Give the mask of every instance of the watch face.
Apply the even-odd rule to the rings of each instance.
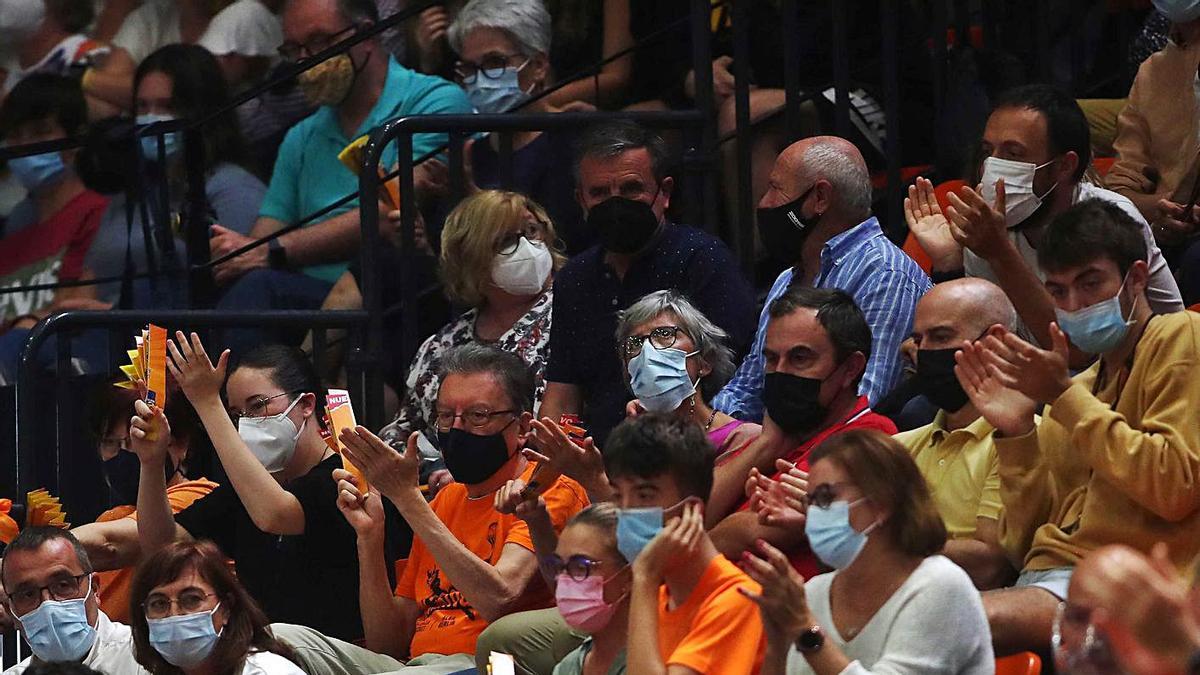
[[[824,643],[824,636],[819,626],[813,626],[800,635],[797,641],[797,648],[803,652],[811,652],[820,649]]]

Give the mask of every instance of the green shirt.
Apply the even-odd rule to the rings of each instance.
[[[565,656],[554,668],[552,675],[582,675],[586,656],[590,651],[593,639],[589,637],[577,648]],[[626,670],[626,652],[622,649],[608,669],[607,675],[624,675]]]

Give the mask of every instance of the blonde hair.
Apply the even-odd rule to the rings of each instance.
[[[496,248],[510,229],[525,222],[528,211],[543,227],[543,240],[550,250],[554,261],[553,270],[559,270],[567,259],[560,252],[553,223],[546,211],[533,200],[519,193],[497,190],[484,190],[461,201],[447,216],[441,235],[441,273],[446,294],[454,303],[475,307],[480,306],[485,300],[485,290],[491,282],[491,275]]]

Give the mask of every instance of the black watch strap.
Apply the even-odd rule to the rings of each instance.
[[[803,631],[797,639],[795,643],[797,650],[803,654],[810,654],[818,651],[825,645],[825,635],[819,625],[813,625]]]
[[[287,251],[278,238],[275,238],[268,241],[268,265],[271,269],[282,270],[287,270],[291,269],[287,258]]]

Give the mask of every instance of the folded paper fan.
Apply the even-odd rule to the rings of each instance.
[[[66,521],[66,515],[62,508],[59,498],[52,496],[46,489],[43,488],[29,492],[27,496],[27,526],[50,526],[65,529],[70,528],[70,523]]]
[[[366,146],[369,137],[364,135],[349,144],[339,153],[338,158],[341,163],[355,175],[359,175],[363,163]],[[398,177],[391,180],[385,180],[386,173],[381,165],[379,171],[379,178],[384,181],[385,190],[383,194],[383,200],[393,209],[398,209],[400,204],[399,181]]]

